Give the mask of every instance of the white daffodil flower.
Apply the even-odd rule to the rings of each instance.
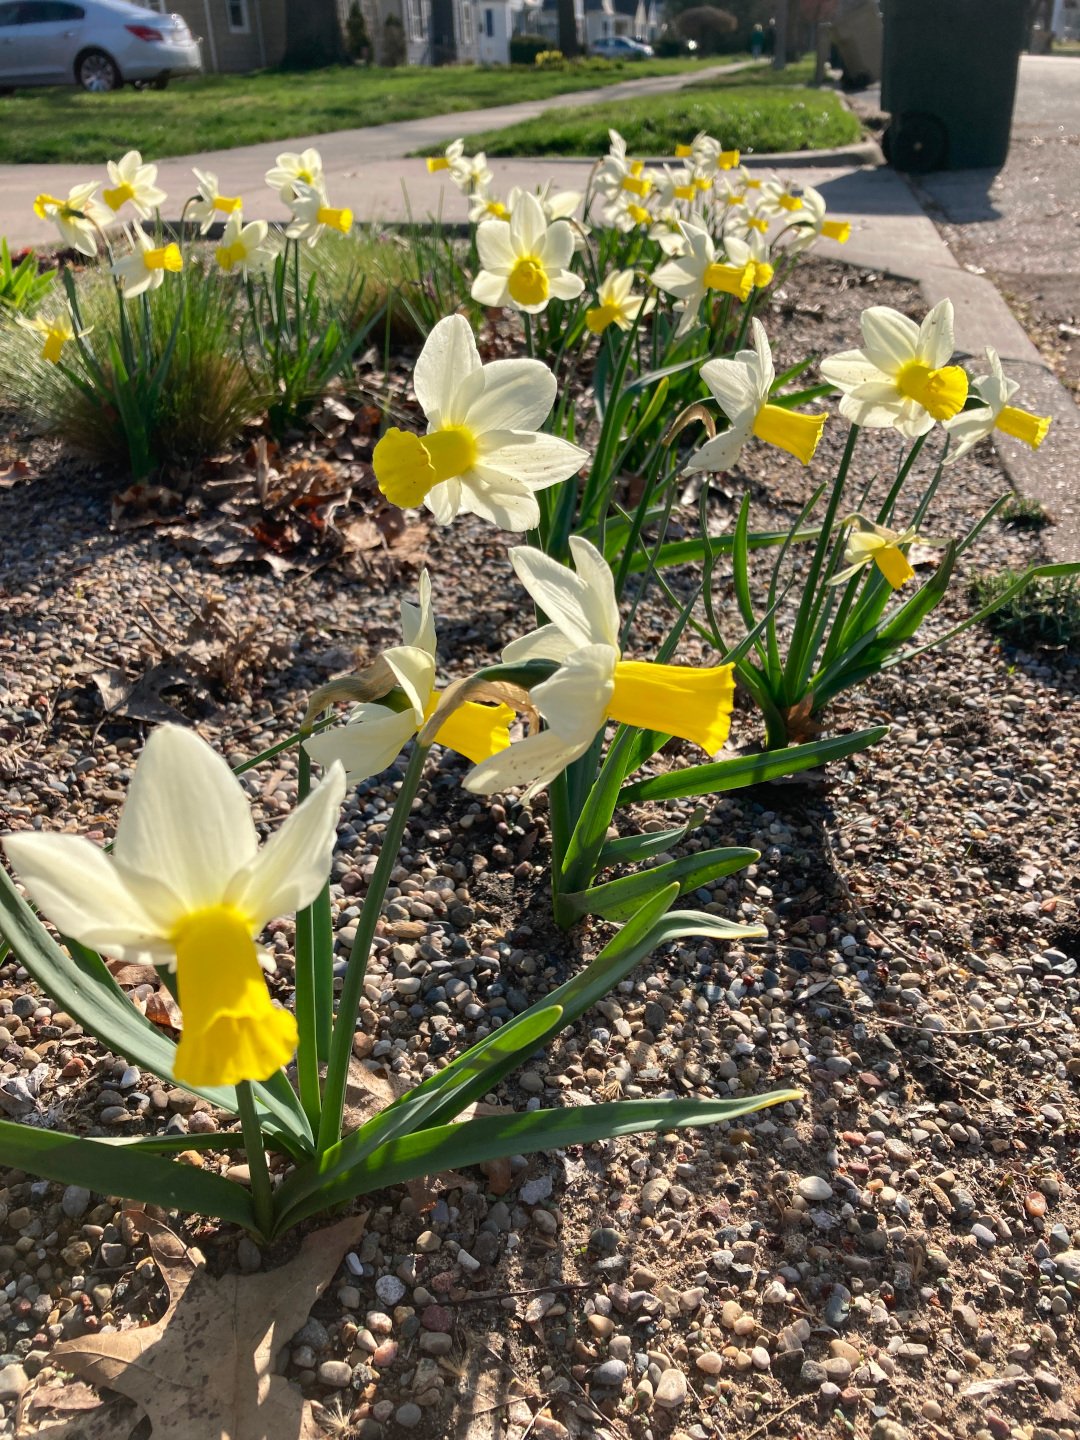
[[[527,784],[529,795],[548,784],[587,749],[608,719],[689,739],[711,754],[720,749],[729,731],[734,695],[733,666],[698,668],[621,660],[619,614],[611,569],[598,550],[582,537],[574,536],[569,541],[576,573],[533,547],[513,547],[509,555],[520,580],[551,622],[506,646],[502,657],[507,664],[537,658],[560,661],[559,669],[547,680],[531,688],[530,699],[549,727],[480,763],[462,782],[466,789],[482,794]]]
[[[460,137],[450,143],[446,148],[443,156],[429,157],[426,162],[428,173],[433,174],[443,170],[453,171],[455,167],[462,164],[464,157],[464,139]]]
[[[702,365],[700,375],[731,422],[730,428],[710,440],[691,456],[685,467],[686,471],[727,471],[736,464],[744,447],[752,435],[793,455],[806,466],[815,452],[828,417],[826,413],[805,415],[768,402],[775,375],[767,334],[761,322],[755,318],[752,322],[753,350],[740,351],[733,359],[714,359]]]
[[[742,203],[729,209],[725,215],[723,229],[725,238],[731,236],[749,242],[752,236],[757,235],[763,238],[767,237],[770,226],[770,219],[758,211],[756,205],[752,205],[748,199],[744,199]]]
[[[674,205],[677,200],[690,204],[696,200],[700,193],[696,185],[693,173],[685,168],[673,169],[665,163],[657,180],[657,202],[662,210]]]
[[[400,712],[378,703],[361,703],[354,708],[346,725],[323,732],[304,741],[305,750],[324,767],[341,762],[350,785],[386,770],[434,711],[441,696],[435,689],[436,636],[428,571],[422,571],[419,587],[420,607],[401,601],[403,645],[384,651],[382,657],[395,675],[408,703]],[[435,737],[435,743],[451,748],[477,762],[510,747],[508,728],[516,713],[507,706],[466,702],[450,713]]]
[[[286,202],[295,217],[286,230],[286,237],[305,241],[310,247],[314,247],[326,227],[346,235],[350,233],[353,221],[353,213],[349,208],[337,209],[329,206],[326,190],[318,189],[297,179],[292,186],[293,196]]]
[[[215,252],[216,262],[223,271],[230,272],[238,265],[245,280],[249,273],[266,270],[273,265],[275,256],[273,250],[264,245],[268,230],[267,221],[260,220],[244,225],[241,212],[238,208],[230,214],[223,233],[221,243]]]
[[[827,584],[834,586],[844,583],[865,567],[874,563],[892,589],[899,589],[914,577],[915,572],[901,546],[915,543],[934,545],[942,543],[919,536],[913,526],[899,532],[891,530],[857,513],[844,520],[844,525],[852,527],[848,536],[845,552],[846,568],[835,575]]]
[[[211,172],[205,172],[193,167],[193,172],[198,182],[199,198],[189,205],[189,215],[200,227],[199,234],[205,236],[218,217],[230,217],[242,209],[242,197],[227,197],[220,194],[217,176]]]
[[[952,303],[947,298],[935,305],[920,325],[890,307],[874,306],[861,313],[863,348],[833,355],[820,362],[821,375],[844,392],[839,411],[853,423],[872,428],[893,428],[911,440],[930,431],[935,420],[945,422],[962,412],[968,393],[967,375],[961,367],[948,365],[954,349]]]
[[[166,192],[155,185],[158,169],[155,164],[143,164],[140,152],[133,150],[126,153],[119,162],[107,161],[107,170],[113,188],[103,188],[102,197],[105,203],[114,214],[130,202],[135,213],[142,219],[148,219],[167,198]]]
[[[806,249],[822,236],[844,245],[850,237],[851,227],[849,222],[832,221],[827,218],[826,202],[820,192],[811,186],[805,186],[802,193],[802,207],[793,220],[794,237],[791,242],[791,248],[797,253]]]
[[[574,233],[567,220],[558,220],[549,225],[538,198],[526,192],[515,205],[508,226],[498,221],[484,222],[477,227],[476,240],[481,266],[471,288],[471,297],[487,307],[509,306],[529,314],[541,313],[552,298],[575,299],[584,289],[583,280],[568,269],[574,252]]]
[[[945,464],[952,464],[995,430],[1019,439],[1036,451],[1048,432],[1053,417],[1041,417],[1010,405],[1010,401],[1020,388],[1018,383],[1005,377],[997,352],[991,347],[986,347],[986,356],[992,373],[974,378],[972,388],[986,406],[964,411],[943,423],[956,446],[948,455]]]
[[[294,195],[296,183],[300,182],[319,191],[324,187],[323,165],[319,152],[312,147],[300,153],[285,152],[277,156],[275,166],[267,172],[264,178],[267,185],[278,192],[282,201],[287,205]]]
[[[754,269],[753,284],[755,288],[764,288],[771,283],[774,273],[769,244],[766,235],[751,228],[746,239],[742,239],[730,232],[724,235],[724,249],[728,262],[737,267],[752,265]]]
[[[182,268],[182,255],[175,242],[156,248],[142,229],[138,228],[132,232],[133,250],[127,255],[122,257],[111,266],[111,272],[120,282],[124,299],[130,300],[148,290],[159,288],[163,282],[166,271],[179,272]]]
[[[460,315],[443,318],[430,332],[413,373],[413,388],[429,424],[423,437],[391,427],[375,447],[373,463],[378,486],[391,502],[406,508],[424,503],[441,525],[449,524],[458,513],[473,513],[505,530],[520,532],[539,525],[539,507],[534,493],[575,475],[588,458],[587,452],[563,439],[538,432],[555,400],[556,382],[548,367],[532,359],[501,360],[482,365],[470,324]]]
[[[704,228],[687,222],[681,225],[686,247],[681,256],[675,257],[662,264],[653,272],[652,280],[658,288],[676,297],[681,303],[682,314],[676,333],[677,338],[687,332],[696,321],[700,304],[710,290],[732,294],[745,301],[753,288],[755,268],[751,263],[741,267],[718,262],[712,238]]]
[[[258,960],[255,937],[273,918],[303,908],[317,897],[329,872],[346,777],[338,765],[260,850],[246,794],[225,761],[193,732],[177,725],[165,725],[151,733],[132,779],[110,857],[85,837],[24,831],[4,837],[6,856],[33,900],[63,934],[103,954],[132,963],[150,963],[175,971],[183,1028],[174,1063],[175,1079],[199,1087],[267,1079],[290,1060],[298,1040],[295,1018],[272,1004]]]
[[[608,206],[613,206],[623,195],[638,201],[645,200],[653,188],[652,178],[644,173],[644,166],[642,161],[629,162],[610,155],[599,167],[594,176],[594,188]]]
[[[477,224],[491,220],[509,222],[512,206],[503,203],[482,188],[477,188],[472,195],[468,214],[470,222]]]
[[[451,167],[451,177],[460,190],[468,196],[488,187],[494,179],[493,173],[488,164],[484,152],[478,152],[473,157],[462,157],[458,164]]]
[[[609,205],[605,206],[602,215],[605,224],[626,234],[642,226],[651,226],[653,222],[653,215],[647,208],[634,202],[629,195],[621,194]]]
[[[660,208],[649,232],[649,238],[657,243],[664,254],[670,257],[678,257],[685,253],[688,243],[682,228],[682,216],[674,206]]]
[[[711,175],[719,169],[727,170],[740,166],[740,153],[737,149],[724,151],[720,142],[703,130],[697,134],[689,145],[677,144],[675,150],[676,158],[689,158],[693,168],[705,176]]]
[[[535,192],[548,224],[561,219],[572,220],[583,198],[583,193],[571,190],[552,193],[553,181],[549,180]],[[586,249],[587,236],[591,233],[589,227],[580,222],[575,222],[571,227],[574,237],[575,251],[582,252]],[[524,191],[519,186],[513,186],[509,192],[506,203],[508,219]]]
[[[793,184],[783,182],[774,177],[760,184],[760,195],[757,208],[762,215],[771,218],[783,218],[788,219],[803,208],[803,200],[801,196],[794,193]]]
[[[34,203],[34,212],[40,219],[53,221],[65,244],[91,258],[97,254],[97,238],[101,228],[113,220],[113,212],[94,197],[100,182],[87,182],[72,187],[66,200],[43,193],[36,196]]]
[[[635,276],[633,269],[613,271],[601,283],[598,293],[598,306],[586,310],[586,325],[593,334],[601,334],[613,322],[620,330],[628,331],[641,313],[650,314],[655,306],[655,297],[646,298],[631,294]]]
[[[71,311],[65,308],[62,312],[51,318],[39,316],[30,319],[18,313],[14,314],[16,321],[21,328],[42,338],[44,342],[40,358],[57,365],[61,358],[64,344],[75,339],[77,332],[80,339],[91,331],[93,326],[76,332]]]

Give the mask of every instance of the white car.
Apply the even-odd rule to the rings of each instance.
[[[200,47],[180,15],[161,15],[123,0],[0,0],[0,90],[26,86],[77,85],[88,91],[101,93],[119,89],[125,82],[149,82],[162,89],[171,77],[202,74]]]

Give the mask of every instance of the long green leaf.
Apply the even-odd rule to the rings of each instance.
[[[562,898],[577,919],[591,913],[616,922],[629,919],[650,896],[674,881],[678,882],[681,894],[685,894],[701,885],[744,868],[760,859],[760,852],[754,849],[718,848],[672,860],[651,869],[640,870],[630,875],[576,892],[565,894]],[[730,938],[745,938],[766,933],[761,926],[742,928],[741,936]]]
[[[245,1188],[210,1171],[174,1162],[153,1154],[137,1154],[113,1145],[0,1120],[0,1163],[63,1183],[80,1184],[91,1190],[156,1204],[162,1207],[214,1216],[254,1230],[255,1222],[251,1196]]]
[[[452,1167],[456,1168],[512,1154],[582,1145],[608,1138],[649,1131],[712,1126],[777,1104],[802,1099],[801,1090],[781,1090],[742,1099],[710,1100],[642,1100],[573,1108],[519,1112],[507,1117],[488,1117],[423,1130],[378,1148],[362,1161],[338,1171],[320,1187],[290,1207],[279,1210],[276,1234],[314,1213],[362,1194]]]
[[[657,552],[655,564],[658,568],[698,562],[704,560],[705,548],[702,539],[696,538],[666,542]],[[812,541],[818,539],[821,527],[812,527],[793,536],[787,531],[763,532],[749,532],[747,536],[748,550],[755,550],[780,545],[790,539],[794,542]],[[711,537],[713,552],[718,555],[732,554],[734,535],[729,533]],[[629,573],[638,574],[647,569],[651,558],[639,552],[629,565]]]
[[[598,858],[598,870],[617,864],[633,863],[663,852],[671,846],[680,843],[690,829],[697,828],[704,816],[705,810],[698,806],[684,825],[655,832],[620,837],[605,844]]]
[[[77,945],[69,957],[56,943],[0,867],[0,931],[43,991],[110,1049],[164,1079],[173,1079],[174,1044],[139,1013],[95,954]],[[275,1082],[255,1086],[256,1095],[269,1114],[262,1122],[284,1140],[291,1152],[309,1152],[314,1139],[283,1073]],[[205,1088],[187,1087],[221,1107],[235,1112],[235,1089],[231,1087]]]
[[[858,752],[879,741],[888,733],[888,726],[879,726],[828,739],[676,771],[642,780],[623,787],[619,799],[620,804],[721,792],[767,782]]]

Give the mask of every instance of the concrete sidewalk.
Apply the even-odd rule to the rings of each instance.
[[[453,204],[457,191],[441,183],[446,176],[428,177],[424,161],[403,159],[412,152],[491,129],[497,129],[538,117],[547,111],[673,93],[689,84],[769,63],[745,61],[671,75],[647,77],[526,102],[299,137],[166,159],[159,164],[158,182],[178,204],[165,218],[178,219],[183,199],[194,192],[192,166],[217,174],[222,194],[243,195],[245,219],[288,219],[287,214],[263,178],[282,151],[300,151],[313,145],[322,155],[332,204],[350,207],[359,220],[403,218],[402,182],[406,182],[413,211],[420,216],[438,211],[441,191],[446,190],[443,214],[454,220],[467,219],[467,206]],[[42,192],[64,197],[74,184],[105,177],[105,165],[0,165],[0,227],[12,247],[54,244],[55,229],[32,214],[33,199]],[[524,165],[528,184],[534,184],[532,162],[504,162]],[[578,168],[587,173],[588,162],[577,162]]]

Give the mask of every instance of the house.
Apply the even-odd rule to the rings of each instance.
[[[578,43],[591,45],[599,40],[618,36],[650,42],[657,38],[662,28],[662,5],[656,0],[575,0],[578,23]],[[558,44],[558,0],[543,0],[539,29],[551,42],[554,49]]]
[[[140,0],[147,8],[163,14],[172,13],[180,14],[193,34],[200,39],[204,71],[209,73],[250,71],[278,64],[285,53],[285,17],[284,0]]]
[[[510,64],[510,41],[514,36],[522,34],[543,34],[540,24],[541,0],[479,0],[477,7],[478,45],[477,59],[486,64]]]

